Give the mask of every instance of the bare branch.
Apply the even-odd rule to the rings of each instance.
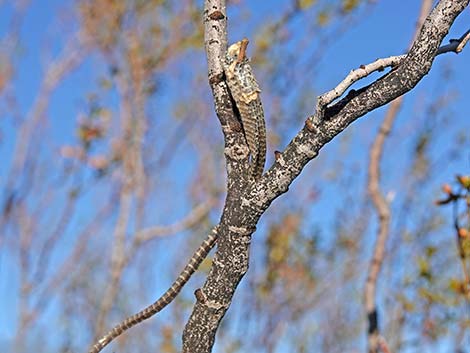
[[[211,350],[219,324],[230,304],[238,284],[248,268],[249,248],[251,236],[255,229],[255,224],[246,223],[244,219],[245,214],[242,209],[242,196],[250,186],[249,173],[250,169],[249,158],[249,151],[240,121],[235,111],[232,100],[223,72],[222,61],[225,57],[227,46],[227,28],[226,1],[220,0],[205,0],[204,10],[205,44],[208,65],[209,81],[214,98],[216,112],[222,127],[225,139],[224,153],[226,158],[227,170],[227,196],[220,224],[217,241],[218,247],[206,282],[199,292],[198,298],[205,298],[197,301],[190,318],[185,327],[183,334],[183,351],[188,353],[207,352]]]
[[[287,191],[289,186],[309,161],[317,156],[321,148],[354,121],[371,111],[391,101],[409,91],[429,72],[435,57],[438,53],[439,46],[455,19],[468,4],[469,0],[452,1],[448,0],[443,0],[438,3],[425,22],[409,53],[404,57],[396,68],[373,83],[357,91],[352,91],[345,97],[333,105],[321,107],[313,115],[308,118],[304,127],[294,138],[272,166],[252,189],[245,202],[258,212],[253,212],[253,217],[258,218],[275,198]],[[366,65],[365,73],[369,71]],[[376,69],[381,67],[377,64]]]
[[[31,135],[36,131],[37,124],[44,118],[51,94],[63,77],[79,65],[85,56],[88,49],[87,44],[87,39],[82,33],[78,33],[64,48],[62,53],[56,60],[51,63],[46,72],[34,105],[29,113],[27,118],[22,124],[19,130],[19,135],[16,141],[15,150],[14,154],[15,158],[12,163],[12,167],[8,178],[7,189],[11,190],[15,181],[22,172],[25,163],[28,157],[29,148],[32,141]]]
[[[468,30],[458,39],[452,39],[449,41],[450,43],[439,48],[438,53],[438,55],[441,54],[449,52],[454,52],[457,54],[461,52],[467,43],[470,38],[470,30]]]
[[[127,257],[125,251],[125,242],[126,230],[128,225],[131,208],[131,200],[132,196],[129,187],[124,186],[121,191],[119,205],[119,212],[114,231],[113,238],[114,236],[111,257],[111,263],[110,278],[103,295],[95,324],[94,333],[97,338],[104,330],[106,322],[107,316],[114,302],[119,289],[119,285],[126,262]]]
[[[158,237],[168,236],[182,231],[191,227],[200,222],[202,218],[206,216],[212,207],[214,202],[212,201],[208,201],[201,204],[196,207],[184,218],[173,224],[166,226],[155,226],[143,229],[139,231],[135,234],[134,242],[139,245],[145,242],[149,241]]]
[[[381,336],[378,341],[379,341],[379,345],[380,349],[383,353],[391,353],[390,349],[385,338]]]
[[[227,27],[226,2],[222,0],[206,0],[204,7],[204,37],[206,53],[208,65],[208,73],[209,83],[213,94],[215,106],[215,110],[221,124],[225,138],[225,148],[224,152],[226,157],[227,169],[229,181],[229,186],[231,180],[236,180],[242,175],[248,176],[247,170],[249,169],[249,152],[246,142],[241,124],[235,112],[230,93],[224,77],[222,61],[225,57],[227,49]]]
[[[403,100],[403,95],[391,102],[391,103],[371,148],[370,153],[370,160],[368,174],[368,191],[377,212],[379,225],[373,255],[369,264],[368,274],[364,290],[364,300],[366,313],[368,320],[367,336],[368,338],[368,352],[373,353],[378,352],[380,345],[379,315],[376,300],[376,290],[378,278],[384,260],[386,243],[389,236],[389,229],[391,213],[389,205],[380,189],[380,163],[382,156],[385,141],[390,132]],[[417,37],[426,17],[432,6],[432,1],[428,0],[423,0],[415,32],[413,36],[413,41]]]
[[[245,38],[241,41],[240,50],[238,56],[237,62],[241,63],[244,60],[246,56],[246,50],[249,43],[249,40],[246,38]]]
[[[392,67],[392,69],[400,65],[406,57],[406,55],[400,55],[398,56],[390,56],[392,57],[378,59],[370,64],[365,65],[361,65],[358,69],[352,70],[340,84],[330,91],[318,97],[317,106],[317,111],[325,108],[329,104],[344,94],[347,89],[359,80],[368,76],[372,73],[377,71],[380,72],[388,67]],[[470,30],[462,35],[459,39],[451,39],[449,44],[440,47],[436,55],[445,54],[443,53],[453,52],[457,54],[462,51],[470,37]]]
[[[400,55],[398,56],[393,56],[386,58],[377,59],[377,60],[369,64],[365,65],[361,65],[358,69],[352,70],[340,84],[328,92],[318,97],[317,104],[317,111],[321,111],[323,109],[329,104],[339,97],[343,95],[346,90],[356,82],[363,78],[367,77],[372,73],[378,71],[382,71],[388,67],[396,67],[405,59],[406,55]]]
[[[362,116],[411,90],[429,71],[442,41],[455,19],[468,4],[470,0],[442,0],[428,17],[418,37],[409,53],[403,57],[396,68],[372,84],[357,91],[352,92],[335,104],[321,106],[312,117],[308,119],[304,127],[291,142],[283,153],[279,154],[272,167],[256,182],[250,183],[247,179],[248,153],[243,151],[246,142],[236,117],[223,76],[220,62],[226,48],[226,24],[225,1],[206,0],[204,13],[206,50],[209,68],[209,78],[214,97],[217,114],[222,125],[225,137],[225,154],[227,158],[228,184],[227,199],[220,224],[220,233],[217,241],[218,247],[207,281],[198,293],[198,300],[183,333],[183,352],[190,353],[207,352],[211,351],[218,327],[230,304],[239,282],[247,270],[251,236],[261,216],[275,198],[288,190],[289,186],[310,160],[317,156],[321,148],[350,124]]]

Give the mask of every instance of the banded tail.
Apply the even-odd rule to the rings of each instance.
[[[214,246],[216,242],[218,227],[216,226],[199,247],[193,255],[186,266],[172,285],[159,299],[149,306],[137,313],[129,317],[117,325],[95,343],[89,351],[89,353],[98,353],[113,340],[130,328],[151,317],[160,311],[173,301],[190,278]]]

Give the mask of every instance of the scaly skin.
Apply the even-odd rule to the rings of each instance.
[[[199,247],[193,255],[186,266],[172,285],[159,299],[149,306],[137,313],[129,317],[117,325],[100,339],[90,348],[89,353],[98,353],[113,340],[130,328],[151,317],[160,311],[173,301],[190,278],[214,246],[216,242],[218,229],[216,226]]]
[[[261,90],[249,64],[249,59],[244,56],[244,49],[246,48],[247,40],[243,40],[246,41],[243,51],[242,46],[243,41],[237,42],[229,47],[227,53],[224,63],[224,70],[228,87],[239,111],[247,143],[251,154],[252,175],[256,180],[262,175],[266,157],[266,132],[264,114],[260,97]]]

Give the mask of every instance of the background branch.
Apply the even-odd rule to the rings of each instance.
[[[389,236],[389,232],[391,212],[389,204],[380,189],[380,165],[385,142],[390,133],[403,101],[403,96],[401,96],[391,102],[371,148],[368,172],[368,192],[376,210],[379,224],[378,228],[372,257],[370,261],[367,278],[364,291],[364,300],[366,315],[368,322],[367,334],[368,340],[368,353],[378,353],[381,345],[379,314],[376,301],[376,289],[379,275],[385,257],[387,240]],[[412,42],[415,40],[426,17],[429,13],[432,7],[432,0],[423,0],[417,22],[416,29]]]

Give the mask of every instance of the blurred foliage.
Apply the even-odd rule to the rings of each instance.
[[[455,188],[448,184],[443,184],[442,189],[445,195],[445,197],[436,201],[436,204],[441,206],[446,205],[451,205],[453,210],[453,221],[456,243],[458,251],[458,255],[460,259],[464,276],[463,282],[458,284],[454,279],[451,279],[449,287],[455,292],[463,294],[467,299],[470,306],[470,175],[457,175],[455,178]]]

